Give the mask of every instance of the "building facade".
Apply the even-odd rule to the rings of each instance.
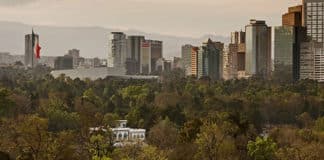
[[[140,63],[141,61],[140,68],[140,73],[146,75],[151,73],[151,65],[152,67],[151,62],[151,42],[149,41],[143,41],[141,44],[141,56]]]
[[[25,35],[25,56],[24,63],[27,68],[32,68],[36,67],[38,63],[38,59],[36,58],[36,54],[34,48],[34,42],[39,41],[39,35],[35,34],[34,33],[34,37],[33,39],[33,34],[29,34]]]
[[[66,56],[57,57],[55,60],[54,65],[54,69],[57,70],[62,70],[73,69],[73,57],[69,56],[66,55]]]
[[[207,42],[206,42],[199,48],[197,58],[197,65],[198,69],[197,74],[197,78],[208,77],[213,80],[218,80],[222,78],[222,71],[221,73],[222,67],[221,61],[222,55],[222,51],[219,49],[223,48],[223,44],[221,44],[218,42],[213,42],[209,38]]]
[[[80,51],[81,50],[76,49],[72,49],[70,50],[69,50],[67,55],[72,57],[73,59],[73,67],[76,68],[79,66]]]
[[[108,50],[108,55],[107,66],[110,67],[121,67],[125,68],[127,51],[127,47],[126,36],[124,33],[120,32],[111,32],[110,37],[109,35]]]
[[[193,76],[197,77],[198,75],[198,59],[199,47],[193,47],[191,51],[191,68],[190,66],[191,71],[190,75]]]
[[[224,79],[227,79],[240,78],[238,72],[240,71],[244,71],[245,69],[245,32],[241,31],[236,31],[231,33],[231,43],[226,47],[226,51],[224,57]]]
[[[320,43],[312,41],[313,42],[303,42],[301,43],[301,47],[300,54],[301,52],[300,59],[300,79],[313,79],[315,80],[319,78],[321,76],[315,71],[319,69],[317,68],[316,67],[316,63],[318,63],[320,62],[316,61],[316,56],[324,54],[323,51],[323,47],[322,43]]]
[[[126,69],[129,75],[130,74],[136,74],[140,73],[140,67],[141,61],[140,63],[141,55],[141,44],[145,39],[145,37],[143,36],[128,36],[127,39],[127,52],[126,65]]]
[[[182,66],[183,70],[184,68],[185,73],[187,76],[192,75],[191,70],[191,65],[192,51],[194,47],[195,46],[193,46],[189,44],[185,44],[187,45],[183,45],[181,49]]]
[[[246,74],[249,76],[256,76],[264,78],[270,78],[271,72],[271,28],[266,25],[265,21],[256,20],[252,19],[251,21],[250,19],[250,24],[245,27],[246,31],[246,57],[245,66]]]
[[[295,81],[299,79],[300,56],[300,44],[302,40],[302,39],[298,38],[302,33],[300,27],[286,26],[281,26],[277,27],[274,27],[274,61],[274,72],[280,74],[281,77],[286,79],[289,80],[293,80]]]
[[[303,24],[307,29],[307,36],[311,38],[311,41],[317,42],[322,44],[323,46],[324,44],[324,0],[303,0]],[[320,82],[324,82],[324,55],[317,52],[314,56],[315,60],[315,80],[319,81]]]
[[[298,6],[289,7],[288,10],[288,12],[282,15],[282,25],[285,26],[298,26],[298,27],[302,26],[303,20],[303,7],[302,5],[298,5]]]
[[[161,41],[153,40],[149,40],[151,47],[151,73],[155,74],[159,71],[155,70],[156,66],[158,60],[163,57],[163,42]]]

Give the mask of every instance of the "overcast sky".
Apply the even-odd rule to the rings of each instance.
[[[129,29],[135,29],[147,32],[193,37],[198,37],[207,34],[215,34],[228,36],[231,31],[243,29],[251,18],[262,19],[266,20],[269,25],[281,25],[281,14],[286,11],[288,6],[298,4],[302,0],[0,0],[0,20],[22,22],[27,24],[65,26],[99,26],[108,28]]]

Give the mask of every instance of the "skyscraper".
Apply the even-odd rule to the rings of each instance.
[[[315,58],[316,58],[316,55],[319,55],[324,54],[323,49],[323,45],[324,44],[313,41],[309,41],[311,42],[302,42],[301,44],[301,48],[300,53],[301,51],[300,60],[300,79],[319,79],[319,77],[315,77],[318,75],[316,75],[319,69],[319,68],[316,67],[316,63],[318,63]]]
[[[191,61],[192,49],[195,47],[189,44],[185,44],[187,45],[183,45],[181,49],[182,66],[182,67],[185,71],[186,76],[191,75]]]
[[[129,75],[130,74],[136,74],[140,73],[140,65],[141,53],[140,55],[141,49],[141,43],[145,40],[144,36],[128,36],[127,39],[127,52],[126,65],[126,69]]]
[[[35,49],[35,42],[39,42],[39,35],[35,34],[28,34],[26,35],[25,36],[25,66],[29,68],[33,68],[37,66],[38,62],[38,60]]]
[[[303,19],[303,24],[307,29],[307,36],[311,37],[311,41],[317,42],[322,44],[323,46],[324,44],[324,0],[303,0]],[[319,81],[320,82],[324,82],[324,56],[323,51],[321,52],[316,52],[314,56],[315,60],[315,74],[314,79]]]
[[[274,73],[279,76],[276,78],[283,78],[286,80],[295,80],[295,81],[299,79],[300,63],[300,48],[301,42],[306,40],[306,28],[302,27],[302,6],[298,6],[290,7],[289,6],[288,13],[283,14],[282,18],[282,26],[274,27],[273,30],[274,34],[273,35],[274,44],[273,42],[274,52]]]
[[[191,50],[191,63],[190,68],[191,70],[190,75],[197,77],[198,73],[198,59],[199,47],[193,47]]]
[[[239,76],[238,78],[238,73],[239,71],[243,71],[244,73],[245,67],[245,32],[239,31],[238,33],[237,31],[231,33],[231,43],[227,46],[226,51],[224,57],[224,77],[225,79],[240,78]]]
[[[298,27],[302,26],[303,19],[302,17],[303,11],[303,7],[302,5],[298,5],[298,6],[289,7],[288,10],[288,12],[282,15],[282,25],[285,26],[294,26]]]
[[[214,42],[210,40],[212,39],[208,39],[208,41],[203,43],[203,45],[199,48],[197,62],[197,67],[198,69],[197,74],[198,78],[204,77],[208,77],[212,79],[213,80],[218,80],[222,78],[222,72],[221,74],[222,67],[221,62],[222,54],[222,50],[219,50],[223,48],[224,48],[224,44],[223,44],[219,42]]]
[[[151,72],[151,46],[152,48],[151,43],[151,41],[146,40],[141,43],[141,56],[140,63],[141,61],[140,68],[140,73],[143,74],[150,74]]]
[[[157,72],[156,67],[156,63],[158,60],[159,59],[163,57],[162,52],[163,54],[163,42],[161,41],[153,40],[149,40],[151,45],[151,73],[153,73]]]
[[[110,37],[109,35],[108,50],[108,55],[107,66],[110,67],[118,67],[125,68],[127,52],[126,36],[124,33],[120,32],[111,32]]]
[[[250,19],[250,24],[245,27],[246,31],[246,61],[245,63],[246,73],[249,77],[254,75],[265,78],[270,78],[271,70],[271,28],[266,25],[265,21],[256,20],[252,19],[251,21]]]

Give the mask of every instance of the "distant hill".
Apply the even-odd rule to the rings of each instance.
[[[228,37],[213,35],[206,35],[199,38],[194,38],[182,37],[150,33],[134,30],[125,30],[111,29],[100,27],[67,27],[45,26],[33,26],[20,23],[0,21],[0,52],[8,51],[12,54],[24,54],[24,35],[30,33],[32,28],[40,35],[40,40],[42,48],[42,54],[48,56],[55,56],[64,55],[69,49],[76,48],[81,50],[81,56],[88,57],[94,57],[107,58],[107,50],[108,34],[113,31],[122,31],[129,35],[136,34],[144,35],[148,39],[162,40],[164,43],[164,57],[168,58],[175,56],[180,56],[181,50],[181,46],[184,44],[189,44],[198,45],[205,41],[210,37],[211,39],[228,43],[229,39]]]

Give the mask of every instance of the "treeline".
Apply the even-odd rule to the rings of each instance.
[[[111,78],[101,79],[94,81],[77,79],[73,80],[64,76],[53,78],[47,69],[39,68],[33,71],[28,71],[12,68],[1,68],[0,73],[0,159],[37,160],[122,160],[224,160],[319,160],[324,158],[324,86],[314,81],[306,80],[293,83],[287,83],[275,80],[265,80],[254,78],[248,80],[212,81],[207,78],[199,80],[184,77],[181,71],[175,71],[163,74],[161,81],[153,80],[123,80]],[[89,135],[89,128],[99,126],[112,126],[117,119],[127,119],[130,127],[147,129],[147,136],[146,145],[139,145],[135,144],[120,148],[113,147],[111,132]]]

